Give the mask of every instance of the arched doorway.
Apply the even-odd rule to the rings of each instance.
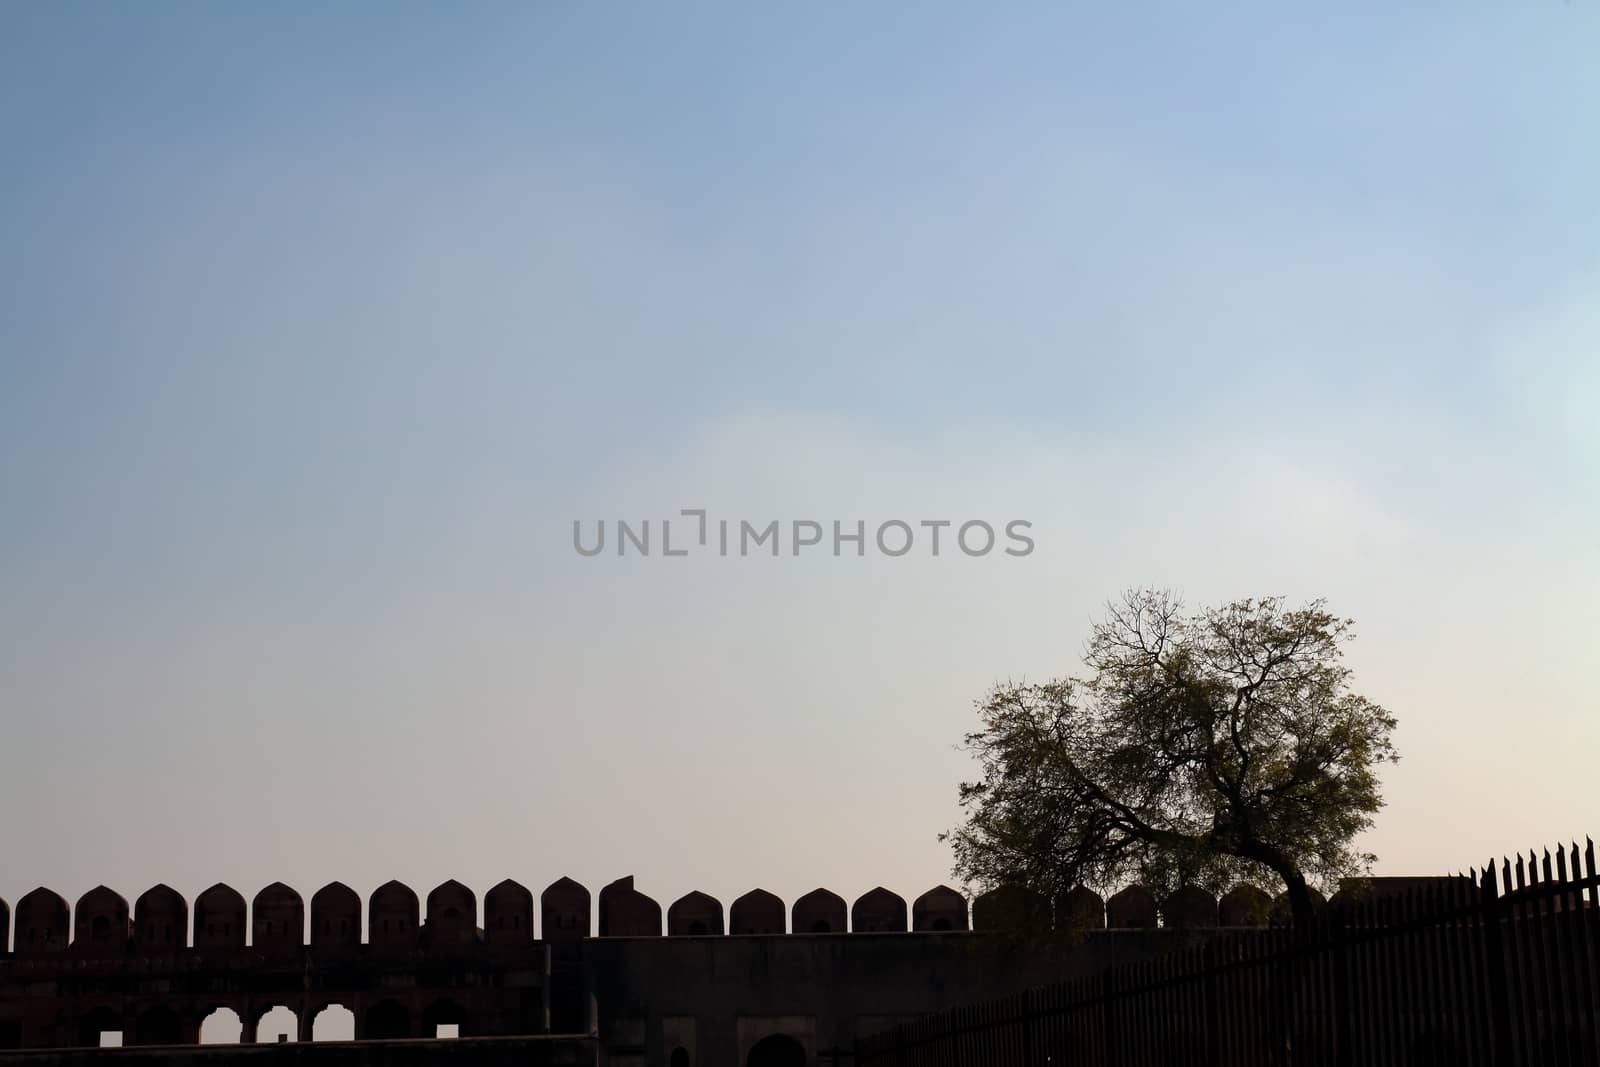
[[[443,1038],[468,1036],[468,1018],[466,1010],[451,1000],[444,999],[434,1002],[425,1009],[422,1016],[422,1038]]]
[[[122,1035],[124,1024],[121,1015],[110,1007],[100,1006],[79,1019],[75,1027],[76,1031],[75,1044],[84,1047],[98,1047],[122,1044]],[[116,1035],[114,1042],[108,1035]]]
[[[384,1000],[369,1009],[367,1014],[363,1037],[370,1040],[398,1039],[411,1037],[409,1013],[404,1006],[394,1000]]]
[[[793,1038],[782,1034],[773,1034],[760,1040],[752,1047],[747,1060],[747,1067],[806,1067],[806,1056],[803,1046]]]
[[[299,1035],[298,1017],[294,1011],[284,1005],[275,1005],[258,1019],[256,1030],[256,1043],[276,1043],[280,1041],[297,1042]]]
[[[176,1012],[166,1006],[156,1006],[139,1015],[136,1031],[138,1045],[170,1045],[182,1043],[182,1029],[180,1020]]]
[[[354,1015],[351,1010],[341,1004],[331,1004],[324,1007],[313,1016],[312,1025],[312,1041],[348,1041],[354,1039]]]
[[[211,1011],[203,1020],[200,1029],[200,1044],[239,1044],[242,1036],[242,1022],[239,1015],[230,1007],[220,1006]]]

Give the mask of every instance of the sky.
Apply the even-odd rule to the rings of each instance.
[[[1195,607],[1247,596],[1321,597],[1356,624],[1354,686],[1400,720],[1371,848],[1380,874],[1437,874],[1596,831],[1600,707],[1589,672],[1600,631],[1600,136],[1600,14],[1583,4],[1343,5],[804,5],[340,4],[273,8],[174,2],[160,5],[8,4],[0,12],[0,894],[174,885],[191,899],[206,886],[381,884],[606,882],[628,874],[664,905],[684,893],[921,891],[951,878],[948,846],[974,704],[995,682],[1071,675],[1105,601],[1136,585],[1173,588]],[[740,522],[1029,522],[1031,554],[807,554],[584,557],[573,549],[573,522],[687,523],[682,508]]]

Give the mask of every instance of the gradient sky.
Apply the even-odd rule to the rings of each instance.
[[[945,879],[972,704],[995,680],[1071,674],[1099,606],[1129,585],[1172,586],[1197,605],[1247,595],[1321,596],[1357,622],[1356,687],[1397,714],[1403,762],[1385,773],[1387,807],[1367,841],[1385,874],[1439,873],[1600,828],[1600,708],[1591,671],[1600,626],[1600,14],[1586,4],[1016,6],[471,5],[10,4],[0,14],[0,897],[46,883],[72,898],[102,881],[132,896],[161,880],[190,895],[221,879],[249,894],[280,877],[306,893],[337,877],[365,894],[385,879],[602,883],[628,873],[664,904],[684,892],[922,890]],[[689,506],[738,519],[1030,519],[1038,547],[1028,558],[579,559],[572,520],[661,518]]]

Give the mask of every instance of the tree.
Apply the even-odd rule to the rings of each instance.
[[[1137,591],[1126,594],[1094,628],[1084,656],[1089,678],[996,686],[978,705],[982,727],[965,738],[982,771],[981,780],[959,786],[965,823],[944,836],[953,844],[957,876],[989,886],[1021,885],[1054,897],[1078,884],[1105,887],[1131,875],[1163,885],[1190,879],[1219,888],[1226,880],[1276,877],[1288,893],[1296,924],[1304,928],[1312,913],[1311,880],[1325,884],[1368,869],[1376,857],[1357,851],[1354,840],[1382,805],[1377,768],[1398,758],[1390,740],[1395,717],[1349,688],[1350,670],[1341,663],[1342,647],[1353,637],[1352,622],[1329,614],[1320,600],[1290,611],[1279,597],[1243,600],[1191,614],[1168,592]]]

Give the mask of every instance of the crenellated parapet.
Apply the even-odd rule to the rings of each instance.
[[[194,926],[194,947],[203,951],[225,951],[242,948],[246,945],[248,914],[245,898],[237,890],[219,882],[204,891],[196,898]]]
[[[851,908],[851,931],[857,933],[903,932],[907,930],[907,908],[904,898],[879,885],[856,900]]]
[[[800,896],[791,907],[770,891],[754,888],[728,906],[704,891],[690,891],[666,908],[636,887],[631,875],[603,886],[595,909],[589,889],[565,876],[550,884],[535,903],[532,891],[508,878],[485,893],[481,917],[476,892],[453,879],[432,888],[424,901],[406,884],[393,880],[374,889],[364,905],[358,892],[341,882],[328,883],[311,896],[309,910],[298,892],[282,882],[263,887],[249,902],[235,888],[219,883],[203,891],[194,902],[191,938],[190,905],[181,894],[163,883],[143,892],[130,910],[126,898],[104,885],[91,889],[73,905],[43,886],[21,897],[14,911],[0,899],[0,953],[20,958],[64,952],[83,958],[162,954],[189,949],[210,955],[246,952],[255,957],[296,958],[305,951],[331,959],[362,954],[378,958],[467,953],[480,946],[519,947],[538,939],[560,943],[592,937],[680,937],[981,931],[1042,924],[1085,930],[1264,926],[1287,919],[1287,903],[1253,886],[1240,885],[1219,900],[1200,886],[1184,885],[1159,901],[1146,886],[1130,885],[1106,899],[1086,887],[1076,887],[1051,902],[1032,890],[1003,885],[970,899],[949,886],[934,886],[907,905],[906,898],[879,885],[850,902],[823,887]]]
[[[484,896],[484,935],[490,944],[513,947],[525,945],[534,938],[534,904],[531,890],[512,880],[507,878],[489,890]]]
[[[591,896],[589,890],[571,878],[562,877],[545,889],[540,899],[540,932],[545,940],[557,943],[586,939],[591,936]]]
[[[599,896],[599,936],[604,937],[635,937],[660,936],[662,932],[662,911],[658,902],[634,888],[632,875],[610,883],[602,889]]]
[[[668,935],[673,936],[720,936],[724,934],[724,913],[722,904],[715,898],[703,892],[693,891],[676,900],[668,909],[667,920]]]
[[[362,911],[360,897],[351,887],[336,881],[324,886],[313,894],[310,905],[310,944],[320,953],[339,955],[353,953],[362,943]]]
[[[758,936],[784,934],[787,929],[785,906],[780,897],[759,887],[735,899],[730,909],[730,932],[737,936]]]
[[[797,899],[794,905],[792,928],[794,932],[813,934],[843,933],[848,929],[847,906],[843,898],[824,888],[817,888]]]
[[[391,880],[374,890],[369,900],[368,945],[375,954],[404,957],[414,948],[418,934],[420,908],[417,894],[402,882]]]
[[[260,890],[252,903],[251,912],[252,947],[261,955],[289,958],[294,957],[304,945],[305,929],[305,911],[303,901],[297,892],[281,882],[276,882]]]
[[[134,908],[133,927],[138,949],[145,953],[157,953],[186,947],[189,928],[189,906],[184,896],[163,883],[148,890],[137,898]]]
[[[966,898],[950,887],[942,885],[928,890],[914,901],[912,907],[912,930],[919,932],[945,932],[964,931],[969,929],[969,910]]]
[[[69,943],[70,910],[65,898],[44,887],[39,887],[23,896],[16,905],[14,951],[17,955],[33,955],[64,951]]]

